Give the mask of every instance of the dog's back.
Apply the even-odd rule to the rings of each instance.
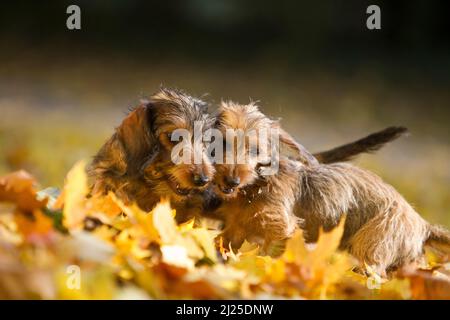
[[[359,260],[375,267],[382,273],[387,269],[414,261],[422,255],[423,245],[428,236],[428,224],[393,187],[384,182],[377,175],[347,163],[326,164],[309,168],[305,167],[299,172],[300,190],[299,199],[295,208],[295,214],[304,221],[303,227],[307,242],[313,242],[317,240],[319,229],[323,228],[327,230],[334,228],[345,214],[346,216],[344,234],[341,244],[342,248],[348,248]]]

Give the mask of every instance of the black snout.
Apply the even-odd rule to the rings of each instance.
[[[196,186],[202,186],[206,185],[209,181],[209,179],[206,175],[202,174],[195,174],[193,177],[193,181]]]
[[[208,215],[212,217],[216,214],[216,210],[220,207],[222,203],[222,199],[219,197],[217,195],[213,190],[212,188],[208,188],[204,191],[203,196],[203,200],[204,198],[203,205],[203,211],[208,217]]]
[[[240,183],[240,178],[238,177],[227,177],[226,180],[226,184],[231,187],[235,187],[239,185]]]

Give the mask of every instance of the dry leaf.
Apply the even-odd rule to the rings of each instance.
[[[43,208],[46,204],[46,200],[37,200],[36,195],[35,186],[36,182],[32,176],[24,171],[22,170],[0,177],[0,202],[9,202],[13,203],[22,211],[27,212],[31,212],[36,209]]]
[[[80,161],[69,171],[64,188],[64,215],[63,222],[64,226],[70,230],[81,228],[87,213],[85,206],[86,201],[86,197],[88,194],[87,178],[85,170],[85,161]]]
[[[36,193],[34,179],[23,171],[14,173],[0,178],[0,274],[0,297],[8,298],[84,299],[143,298],[165,299],[169,298],[220,299],[243,298],[357,299],[450,299],[450,273],[446,268],[445,257],[429,252],[426,270],[410,269],[396,275],[391,279],[381,279],[368,265],[366,270],[369,277],[350,271],[357,263],[348,253],[339,251],[339,245],[344,229],[344,218],[334,230],[320,233],[316,244],[305,244],[302,232],[298,230],[286,243],[285,250],[279,257],[261,256],[258,245],[245,241],[238,251],[223,247],[218,223],[194,219],[176,226],[174,211],[167,200],[163,200],[150,212],[144,212],[135,204],[125,204],[113,194],[89,197],[84,162],[79,162],[70,170],[62,193],[54,205],[44,208],[48,199],[55,203],[56,189]],[[67,267],[79,268],[82,272],[79,289],[70,288]],[[59,228],[54,217],[61,217],[56,208],[64,208],[63,222],[69,233]]]

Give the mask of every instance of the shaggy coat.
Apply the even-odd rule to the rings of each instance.
[[[432,228],[408,203],[393,187],[387,184],[374,174],[347,163],[338,163],[310,167],[302,166],[298,172],[299,181],[298,198],[293,211],[301,220],[306,242],[316,242],[321,228],[327,231],[337,226],[340,220],[346,215],[344,233],[341,243],[341,248],[347,249],[362,262],[371,266],[381,273],[412,262],[416,262],[422,256],[424,243],[430,238]]]
[[[188,144],[192,150],[196,143],[203,143],[193,140],[194,122],[201,122],[204,131],[212,126],[211,119],[206,112],[207,106],[205,102],[190,96],[180,91],[163,88],[133,110],[123,121],[112,136],[103,146],[94,158],[88,170],[92,183],[92,194],[99,193],[105,194],[110,191],[114,192],[126,203],[136,202],[144,211],[149,211],[163,198],[168,198],[178,213],[177,217],[181,222],[198,213],[202,208],[203,198],[202,194],[207,184],[212,178],[214,174],[214,168],[205,152],[201,153],[202,159],[201,164],[174,164],[171,157],[172,149],[177,142],[172,141],[171,136],[173,130],[181,128],[188,130],[193,138]],[[204,146],[200,145],[198,150],[205,150]]]
[[[297,225],[304,230],[306,242],[316,242],[321,228],[328,230],[335,228],[345,214],[346,217],[341,247],[350,251],[361,263],[369,265],[381,274],[409,263],[419,260],[423,255],[423,245],[427,244],[446,250],[450,249],[450,233],[443,228],[432,225],[425,221],[394,188],[372,173],[347,163],[321,164],[303,147],[296,142],[285,132],[281,130],[280,141],[290,152],[280,154],[280,168],[277,174],[267,177],[261,177],[258,173],[259,163],[252,161],[245,165],[216,165],[216,175],[214,179],[217,193],[224,201],[215,212],[226,221],[223,236],[225,243],[238,248],[244,239],[261,243],[266,251],[271,242],[288,238]],[[254,104],[242,105],[231,103],[223,103],[218,112],[216,127],[222,130],[229,128],[246,130],[278,126],[278,123],[265,117]]]
[[[192,140],[188,145],[192,149],[196,146],[201,150],[202,164],[174,164],[170,156],[176,142],[172,142],[171,135],[175,129],[187,129],[192,135],[196,121],[200,122],[204,132],[213,126],[214,118],[207,113],[207,103],[178,90],[163,88],[133,109],[122,122],[111,137],[101,148],[88,168],[88,172],[92,185],[92,194],[114,192],[126,203],[136,202],[143,210],[148,211],[163,197],[168,197],[177,211],[177,220],[181,222],[196,216],[201,216],[204,206],[215,206],[217,202],[207,186],[214,174],[214,169],[208,156],[204,151],[205,147],[202,140],[198,141]],[[323,161],[334,161],[351,157],[358,153],[375,149],[396,136],[398,129],[388,132],[381,132],[352,143],[315,155]]]
[[[223,102],[217,113],[215,127],[221,131],[224,138],[228,129],[241,130],[245,133],[252,132],[258,132],[262,129],[279,129],[280,153],[279,170],[275,175],[262,176],[259,171],[262,167],[257,158],[258,154],[249,152],[250,143],[245,143],[246,162],[242,164],[234,163],[228,163],[216,164],[216,174],[214,178],[214,189],[216,193],[222,200],[219,206],[206,213],[207,215],[224,219],[224,229],[222,234],[224,245],[239,248],[245,239],[262,244],[264,252],[268,250],[272,244],[285,240],[291,236],[297,226],[299,220],[293,213],[293,207],[296,201],[299,190],[298,180],[296,174],[300,165],[312,166],[318,164],[317,160],[300,145],[288,134],[280,128],[278,122],[270,119],[260,112],[256,104],[242,105],[231,102]],[[297,156],[295,160],[290,159],[291,154]],[[236,154],[237,145],[236,142],[233,147]]]

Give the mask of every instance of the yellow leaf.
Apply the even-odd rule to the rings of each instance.
[[[110,192],[105,196],[97,194],[91,197],[88,202],[88,209],[89,215],[93,215],[99,218],[102,222],[106,223],[110,223],[111,220],[119,215],[122,211],[118,204],[114,201],[112,192]]]
[[[307,265],[313,267],[330,258],[336,251],[339,247],[342,236],[344,231],[345,221],[345,215],[339,223],[335,228],[328,232],[323,232],[323,230],[320,230],[318,240],[315,247],[308,256]]]
[[[193,229],[195,222],[195,218],[193,218],[185,222],[178,225],[178,229],[181,233],[186,232]]]
[[[155,240],[159,240],[159,236],[158,232],[153,224],[153,217],[151,213],[147,213],[143,211],[135,204],[128,206],[126,205],[119,199],[113,194],[111,192],[110,196],[113,201],[117,204],[122,211],[127,216],[123,222],[127,225],[126,221],[128,220],[131,225],[129,229],[138,229],[151,241]],[[120,216],[118,216],[115,221],[116,223],[120,224],[121,219],[124,219]]]
[[[154,226],[158,232],[161,239],[161,243],[166,244],[170,244],[174,243],[178,233],[173,213],[169,203],[166,199],[158,203],[151,213],[153,217],[152,221]]]
[[[101,225],[92,232],[95,235],[101,239],[106,241],[112,243],[113,241],[114,236],[116,236],[118,232],[112,228],[109,228],[111,227],[105,225]]]
[[[64,188],[64,214],[63,223],[66,228],[71,229],[83,227],[82,225],[87,213],[85,207],[85,203],[88,192],[87,178],[85,170],[85,161],[80,161],[69,171]]]
[[[308,252],[305,245],[303,234],[301,230],[296,230],[293,236],[287,241],[286,248],[285,252],[283,256],[285,261],[292,262],[298,264],[303,263],[308,255]]]
[[[132,227],[132,225],[133,225],[128,216],[122,215],[120,215],[113,219],[112,224],[113,227],[119,230],[122,230],[127,229]]]
[[[244,271],[250,275],[256,276],[261,279],[266,275],[272,272],[268,271],[273,260],[267,256],[257,256],[247,255],[240,258],[236,261],[231,261],[230,264],[237,269]]]
[[[189,231],[189,232],[200,246],[203,250],[206,257],[210,259],[213,263],[217,261],[217,253],[214,240],[220,231],[214,231],[208,230],[204,228],[195,228]]]

